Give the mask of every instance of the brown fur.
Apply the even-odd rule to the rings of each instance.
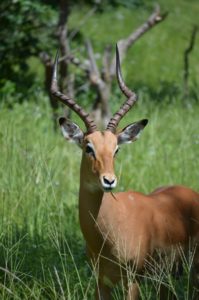
[[[98,271],[99,277],[98,287],[96,290],[96,299],[110,299],[111,295],[111,287],[120,281],[122,276],[125,282],[126,271],[121,270],[121,265],[125,265],[130,262],[136,266],[137,273],[142,272],[146,259],[154,254],[156,250],[169,252],[180,245],[186,251],[191,238],[192,243],[197,247],[195,259],[199,256],[197,243],[199,242],[199,194],[191,189],[181,186],[162,187],[147,195],[133,191],[117,193],[113,194],[109,193],[104,193],[101,187],[99,178],[105,174],[114,177],[114,159],[113,154],[117,143],[117,139],[115,135],[108,131],[103,134],[96,132],[86,136],[84,143],[88,141],[92,143],[95,147],[96,159],[89,157],[83,152],[81,167],[79,203],[79,214],[81,227],[92,262]],[[128,299],[138,299],[138,288],[135,284],[129,288]]]
[[[107,300],[111,298],[111,287],[122,279],[123,284],[127,286],[127,269],[132,266],[137,275],[147,270],[147,261],[158,261],[158,252],[169,255],[175,250],[176,258],[178,262],[181,246],[186,253],[190,243],[196,247],[193,270],[197,273],[199,269],[199,251],[198,247],[199,237],[199,194],[188,188],[180,186],[158,188],[148,196],[137,192],[109,193],[104,193],[104,190],[113,189],[117,183],[114,171],[114,159],[118,144],[128,143],[136,140],[149,121],[145,119],[127,125],[119,134],[114,134],[119,122],[135,103],[137,99],[136,94],[128,88],[123,80],[120,67],[119,50],[116,45],[116,71],[119,87],[127,99],[107,124],[107,130],[103,132],[98,131],[94,122],[86,112],[72,99],[60,92],[57,85],[57,76],[58,52],[56,56],[51,86],[52,95],[69,107],[80,116],[87,128],[86,136],[78,125],[62,117],[58,120],[66,140],[72,140],[83,148],[80,176],[79,207],[79,218],[82,231],[87,244],[87,249],[95,268],[98,272],[99,278],[95,294],[96,299]],[[128,284],[127,300],[134,300],[139,298],[139,283],[136,275],[135,282]],[[159,292],[161,299],[167,299],[167,293],[163,287]],[[197,281],[198,275],[194,275],[193,280]]]

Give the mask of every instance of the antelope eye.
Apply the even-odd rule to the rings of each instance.
[[[90,155],[94,157],[95,159],[95,154],[93,149],[90,145],[86,145],[86,147],[85,152]]]

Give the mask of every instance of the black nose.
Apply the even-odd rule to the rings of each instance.
[[[115,181],[115,179],[111,180],[111,181],[104,176],[103,175],[103,180],[105,184],[110,185],[112,185]]]

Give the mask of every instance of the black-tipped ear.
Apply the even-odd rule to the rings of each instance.
[[[148,121],[147,119],[144,119],[137,122],[131,124],[125,127],[117,136],[118,140],[118,144],[130,143],[137,140],[139,137],[142,131],[146,125],[147,125]]]
[[[68,140],[74,142],[79,146],[81,147],[83,142],[84,134],[83,132],[76,123],[73,122],[68,119],[64,118],[65,117],[60,117],[58,121],[62,131],[64,137]]]

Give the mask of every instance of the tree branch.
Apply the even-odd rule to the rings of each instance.
[[[69,5],[68,0],[60,0],[59,3],[60,8],[59,11],[59,17],[57,31],[56,35],[58,36],[60,47],[61,55],[64,56],[68,54],[69,52],[69,47],[67,39],[67,21],[69,13]]]
[[[102,71],[102,78],[103,78],[105,82],[110,82],[111,79],[110,74],[111,62],[112,54],[111,56],[112,52],[111,54],[112,49],[112,45],[107,45],[105,48],[102,61],[102,66],[103,64]]]
[[[110,113],[108,103],[109,96],[110,94],[110,83],[104,81],[102,77],[101,78],[101,73],[98,68],[96,62],[91,42],[88,39],[86,42],[86,48],[87,50],[90,63],[90,69],[88,74],[91,85],[95,88],[97,96],[93,105],[93,116],[95,120],[100,127],[101,124],[99,123],[103,123],[103,125],[106,125],[108,121]],[[97,116],[100,111],[100,117],[98,118]]]
[[[98,86],[100,90],[104,89],[105,85],[105,84],[100,75],[99,69],[98,69],[95,58],[91,42],[89,41],[91,40],[86,40],[86,48],[87,50],[90,63],[90,68],[89,77],[92,84]]]
[[[137,30],[133,32],[126,38],[118,41],[120,53],[120,59],[122,63],[122,61],[127,51],[134,43],[137,40],[148,31],[161,22],[167,17],[168,13],[166,12],[163,14],[160,13],[160,8],[158,5],[155,9],[155,10],[149,17],[145,23],[140,26]],[[115,55],[112,61],[110,72],[111,76],[115,76],[115,62],[116,60]]]

